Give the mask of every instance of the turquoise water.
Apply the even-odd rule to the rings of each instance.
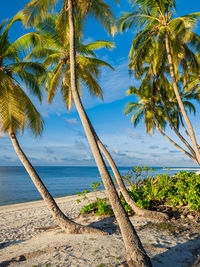
[[[96,167],[51,167],[44,167],[40,166],[35,168],[47,188],[54,197],[60,197],[75,194],[86,189],[91,189],[91,182],[98,182],[101,180],[98,171]],[[5,205],[30,201],[37,200],[41,199],[40,195],[36,189],[30,178],[23,167],[18,166],[16,167],[0,167],[0,205]],[[119,167],[120,173],[123,175],[127,173],[130,167]],[[172,174],[184,168],[172,168],[168,173]],[[163,173],[166,171],[161,168],[156,167],[157,173]],[[186,168],[183,170],[195,170],[195,168]]]

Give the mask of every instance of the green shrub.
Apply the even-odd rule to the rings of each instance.
[[[171,205],[185,206],[189,206],[190,210],[199,211],[200,209],[200,175],[196,175],[195,173],[185,172],[180,172],[177,174],[172,178],[171,177],[172,183],[171,187],[173,188],[171,193],[168,193],[167,197],[166,202]]]
[[[163,175],[159,174],[156,177],[152,176],[148,176],[142,180],[137,178],[137,182],[133,180],[133,183],[129,184],[131,186],[131,190],[129,192],[131,196],[138,206],[143,208],[147,208],[151,207],[152,203],[156,203],[164,205],[177,206],[179,207],[188,206],[191,211],[200,211],[200,175],[197,175],[193,172],[180,172],[173,176],[170,177],[167,173]]]
[[[129,186],[128,190],[130,195],[139,207],[144,208],[150,208],[157,205],[167,205],[172,207],[181,208],[187,206],[190,211],[200,211],[200,175],[197,175],[193,172],[180,172],[175,175],[170,177],[167,172],[163,175],[159,174],[154,177],[153,174],[154,170],[146,167],[133,167],[126,176],[122,176],[125,184]],[[89,204],[83,207],[81,213],[88,213],[92,212],[98,215],[110,214],[110,215],[114,214],[107,200],[97,198],[95,202]],[[125,209],[128,214],[132,213],[132,209],[123,198],[122,194],[120,194],[120,198]],[[94,184],[94,182],[92,186],[95,192],[101,184]]]
[[[82,214],[87,213],[94,213],[99,216],[107,214],[112,215],[113,215],[113,212],[111,206],[109,204],[107,199],[103,199],[97,198],[97,200],[96,201],[84,206],[81,211]]]

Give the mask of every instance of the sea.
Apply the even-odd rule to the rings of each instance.
[[[53,197],[59,197],[76,194],[85,190],[85,189],[92,190],[91,186],[92,182],[99,182],[101,181],[99,173],[97,167],[93,167],[63,166],[39,166],[35,168],[43,182]],[[0,206],[25,202],[38,200],[42,199],[30,178],[23,166],[0,166]],[[200,169],[198,168],[188,168],[176,167],[168,168],[154,167],[157,174],[159,173],[163,174],[163,173],[167,172],[172,175],[179,171],[195,171]],[[131,167],[119,167],[120,174],[125,176],[131,169]],[[108,168],[110,173],[112,174],[111,169]]]

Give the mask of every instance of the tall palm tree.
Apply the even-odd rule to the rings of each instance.
[[[183,135],[180,133],[179,129],[180,123],[189,139],[191,138],[183,122],[182,115],[174,93],[172,83],[167,80],[168,74],[167,55],[166,51],[162,51],[161,50],[160,45],[155,39],[151,40],[151,43],[141,58],[141,53],[144,52],[143,48],[143,44],[141,44],[141,50],[136,48],[137,40],[134,39],[131,54],[132,52],[132,59],[130,60],[129,67],[132,73],[133,71],[136,78],[142,80],[138,90],[132,88],[128,93],[139,97],[140,101],[145,101],[146,97],[151,103],[151,105],[156,105],[160,100],[159,105],[162,105],[166,118],[168,121],[171,128],[180,140],[187,148],[189,152],[182,147],[178,145],[171,139],[167,135],[163,133],[159,127],[156,127],[158,131],[177,147],[198,164],[198,162],[195,151],[190,144]],[[193,65],[193,61],[184,62],[183,74],[177,74],[177,81],[179,88],[179,93],[184,105],[194,111],[193,105],[187,101],[191,99],[199,101],[199,94],[198,90],[199,82],[198,75],[194,73],[191,67]],[[127,105],[126,113],[131,113],[131,103]],[[141,118],[140,115],[134,119],[136,127],[137,119]],[[163,57],[158,57],[158,53],[160,50]],[[155,128],[155,124],[154,127],[150,127],[151,131]]]
[[[75,30],[74,23],[73,4],[72,0],[68,0],[66,7],[68,11],[69,17],[70,46],[70,67],[71,85],[72,95],[86,134],[89,143],[98,168],[109,198],[112,207],[116,218],[119,224],[125,244],[126,248],[127,256],[127,262],[129,266],[152,266],[149,258],[145,252],[143,247],[123,207],[121,203],[114,185],[100,151],[96,141],[96,139],[90,126],[91,124],[89,121],[82,104],[80,98],[77,88],[76,69],[75,44]]]
[[[75,30],[74,15],[76,12],[80,15],[85,15],[92,14],[107,28],[111,31],[113,28],[113,18],[109,6],[104,3],[104,1],[96,0],[86,1],[80,0],[75,2],[75,1],[68,0],[63,2],[63,7],[61,11],[61,18],[68,17],[68,24],[60,24],[60,30],[66,32],[66,39],[68,33],[69,39],[70,72],[70,80],[72,96],[84,128],[88,140],[96,162],[105,187],[108,193],[109,199],[120,227],[125,244],[127,253],[127,261],[130,266],[152,266],[149,258],[146,254],[138,237],[121,203],[114,185],[101,154],[94,134],[91,128],[91,124],[88,118],[81,102],[79,93],[78,91],[76,67],[76,57],[75,53],[76,49],[75,38]],[[34,15],[33,9],[36,8],[40,15],[40,19],[44,14],[44,10],[48,10],[49,6],[56,1],[44,1],[50,3],[45,8],[42,4],[42,10],[37,8],[41,1],[33,1],[25,7],[25,13],[27,16],[27,22],[32,22],[33,25],[37,20]],[[64,28],[61,26],[64,25]]]
[[[0,89],[0,120],[1,130],[8,133],[13,145],[15,151],[32,180],[48,207],[58,225],[68,233],[92,233],[96,234],[100,233],[105,234],[101,231],[93,228],[82,226],[73,222],[66,217],[59,208],[28,159],[20,146],[16,136],[21,129],[23,133],[25,127],[29,127],[35,135],[41,135],[43,128],[43,121],[40,115],[25,92],[23,90],[19,83],[19,79],[26,84],[27,89],[41,100],[41,94],[38,79],[46,74],[45,70],[39,63],[29,62],[21,62],[19,55],[20,50],[16,49],[15,43],[11,44],[8,38],[8,32],[13,23],[17,20],[22,18],[19,14],[17,16],[6,24],[5,20],[0,26]]]
[[[182,70],[186,71],[188,67],[188,61],[190,61],[192,72],[196,74],[199,72],[199,65],[197,59],[197,57],[193,51],[200,48],[200,37],[192,31],[197,24],[200,14],[199,12],[176,18],[173,18],[173,13],[175,9],[175,0],[157,1],[159,0],[137,0],[133,2],[134,12],[124,14],[119,20],[121,31],[127,30],[134,26],[139,27],[141,29],[136,35],[133,40],[132,46],[129,54],[130,62],[133,62],[133,66],[139,70],[139,59],[144,63],[145,58],[150,52],[154,42],[157,42],[157,51],[155,54],[155,60],[157,60],[157,64],[159,67],[159,61],[162,62],[164,56],[166,55],[168,66],[168,68],[172,82],[174,92],[183,117],[188,128],[188,133],[190,137],[198,164],[200,164],[200,154],[194,130],[188,117],[179,91],[178,82],[178,72]]]
[[[18,46],[25,47],[31,42],[34,47],[31,52],[26,58],[28,59],[33,58],[41,60],[44,58],[43,65],[52,69],[49,73],[46,85],[46,89],[48,93],[48,102],[51,102],[61,83],[61,91],[65,105],[68,109],[72,108],[73,100],[70,83],[69,54],[69,41],[66,37],[66,32],[60,30],[60,25],[66,24],[63,20],[63,11],[60,17],[51,15],[46,18],[36,26],[37,32],[29,33],[26,35],[26,39],[24,38],[18,42]],[[104,66],[112,68],[110,65],[103,61],[96,58],[94,50],[104,47],[109,48],[113,46],[113,42],[98,41],[85,45],[81,43],[82,19],[76,16],[75,24],[76,32],[76,54],[77,82],[79,93],[81,97],[81,82],[84,82],[90,90],[92,95],[96,95],[102,98],[102,90],[96,81],[99,73],[99,68]],[[91,124],[90,125],[95,137],[98,145],[111,167],[120,189],[125,199],[137,215],[164,220],[168,219],[167,215],[159,212],[141,209],[136,204],[129,194],[124,184],[118,169],[112,157],[100,140]]]

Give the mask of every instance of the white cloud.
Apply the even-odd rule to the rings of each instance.
[[[118,155],[119,151],[117,147],[113,147],[113,150],[116,155],[117,153]]]
[[[1,131],[0,132],[0,138],[7,138],[8,136],[8,134]]]
[[[142,138],[142,134],[138,132],[134,131],[129,128],[128,127],[125,131],[129,137],[133,138],[140,139]]]
[[[100,85],[101,85],[103,90],[104,102],[108,103],[117,100],[124,98],[126,96],[126,92],[131,84],[133,83],[133,78],[129,78],[128,65],[128,61],[126,60],[121,62],[118,65],[114,66],[116,72],[111,71],[113,70],[104,69],[101,76]]]
[[[89,44],[95,41],[94,40],[92,37],[89,37],[83,40],[83,44]]]
[[[65,121],[71,124],[78,124],[78,120],[75,118],[71,118],[67,119],[66,117]]]

